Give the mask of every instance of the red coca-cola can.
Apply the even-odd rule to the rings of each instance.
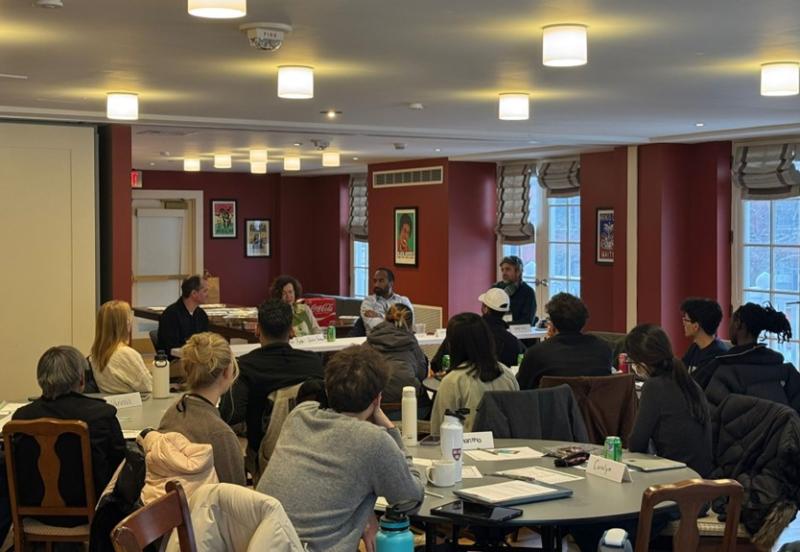
[[[617,368],[620,372],[625,373],[629,373],[629,366],[627,361],[628,357],[626,353],[620,353],[618,356],[618,364]]]

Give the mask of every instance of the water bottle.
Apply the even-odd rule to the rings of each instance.
[[[164,351],[158,351],[153,362],[153,398],[169,398],[169,385],[170,371],[168,357]]]
[[[462,478],[463,430],[463,424],[465,417],[470,411],[467,409],[461,409],[454,411],[447,409],[444,416],[444,420],[440,427],[440,442],[442,458],[455,460],[456,466],[456,482],[460,482]]]
[[[379,526],[379,531],[376,537],[376,552],[413,552],[414,548],[414,537],[410,530],[410,524],[407,513],[415,509],[420,503],[413,501],[390,506],[385,513],[380,519]]]
[[[417,406],[416,389],[412,386],[405,386],[402,390],[401,415],[402,421],[402,440],[405,446],[417,446]]]

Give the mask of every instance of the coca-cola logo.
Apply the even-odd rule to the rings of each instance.
[[[458,461],[461,459],[462,453],[462,449],[460,448],[453,448],[452,451],[453,460]]]
[[[335,314],[335,303],[313,303],[309,305],[311,309],[314,314]]]

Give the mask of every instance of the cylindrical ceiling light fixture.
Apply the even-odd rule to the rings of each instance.
[[[232,160],[230,154],[214,154],[214,167],[218,169],[227,169],[232,167]]]
[[[783,96],[798,95],[800,92],[800,65],[796,62],[772,62],[761,65],[761,96]]]
[[[107,118],[115,120],[138,120],[138,94],[134,93],[114,92],[109,92],[107,95]]]
[[[337,152],[323,152],[322,157],[322,167],[340,167],[340,154]]]
[[[247,11],[247,0],[188,0],[188,13],[197,17],[219,19],[228,19],[242,17],[246,15]]]
[[[529,94],[525,93],[501,93],[499,97],[498,116],[500,120],[525,120],[529,119]]]
[[[309,99],[314,97],[314,79],[313,68],[308,66],[279,66],[278,71],[278,97],[288,99]]]
[[[301,167],[301,162],[299,157],[293,156],[284,157],[284,171],[299,171]]]
[[[201,167],[200,159],[196,158],[185,158],[183,162],[183,170],[187,172],[199,172]]]
[[[257,163],[268,164],[268,153],[266,149],[251,149],[249,153],[251,163]]]
[[[545,26],[543,30],[543,65],[554,67],[568,67],[584,65],[587,63],[587,26],[580,24],[557,24]]]
[[[267,163],[263,162],[251,162],[250,165],[252,174],[267,174]]]

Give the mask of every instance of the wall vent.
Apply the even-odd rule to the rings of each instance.
[[[408,186],[443,184],[443,166],[435,166],[433,167],[415,168],[395,170],[379,171],[373,172],[373,188]]]

